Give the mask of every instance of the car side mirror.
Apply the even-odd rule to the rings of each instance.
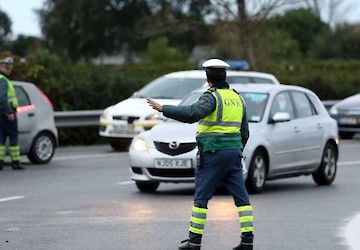
[[[277,112],[273,115],[272,120],[273,123],[283,122],[290,121],[291,119],[291,115],[287,112]]]

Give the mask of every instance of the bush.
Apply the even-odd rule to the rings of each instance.
[[[32,82],[36,84],[48,95],[57,111],[86,110],[103,109],[129,97],[133,93],[150,81],[163,74],[176,71],[195,69],[197,64],[185,62],[137,64],[114,66],[101,66],[85,64],[71,64],[60,60],[47,52],[43,51],[25,63],[16,65],[13,78]],[[283,83],[303,86],[312,90],[323,100],[341,99],[359,92],[360,88],[360,61],[320,61],[288,62],[279,64],[274,64],[260,70],[274,74]],[[60,145],[102,143],[101,139],[98,135],[98,128],[60,129]]]

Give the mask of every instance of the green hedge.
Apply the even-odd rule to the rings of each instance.
[[[16,65],[13,77],[15,79],[28,81],[37,84],[49,97],[53,103],[56,111],[87,110],[103,109],[129,97],[134,92],[156,77],[174,71],[196,69],[196,64],[184,62],[151,64],[136,64],[116,66],[102,66],[83,64],[71,64],[53,60],[54,62],[41,64],[33,62]],[[282,83],[303,86],[312,90],[323,100],[341,99],[360,91],[360,61],[308,61],[306,62],[290,62],[272,65],[259,70],[275,74]],[[97,134],[97,128],[83,128],[79,129],[60,129],[60,145],[79,144],[90,144],[103,142]]]

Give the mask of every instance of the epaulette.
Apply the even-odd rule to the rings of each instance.
[[[236,89],[231,89],[237,94],[238,94],[240,93],[235,90]]]
[[[210,89],[209,87],[207,91],[213,92],[217,91],[217,88],[215,87],[210,87]]]

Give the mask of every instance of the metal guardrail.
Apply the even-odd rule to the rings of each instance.
[[[56,111],[55,114],[55,124],[57,128],[76,127],[99,126],[99,118],[103,111],[104,110],[79,110],[75,111]],[[325,100],[323,101],[322,101],[327,110],[329,110],[332,106],[338,102],[338,100]]]
[[[55,124],[57,128],[74,127],[99,126],[99,118],[103,111],[104,110],[78,110],[76,111],[56,111],[55,114]]]

